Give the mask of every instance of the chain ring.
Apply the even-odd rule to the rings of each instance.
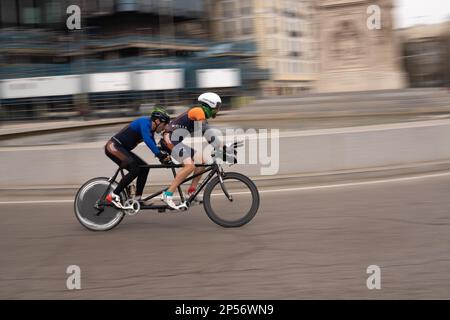
[[[132,206],[133,206],[133,209],[125,209],[124,211],[127,215],[132,216],[136,215],[140,210],[140,203],[137,201],[133,199],[130,199],[126,201],[124,205],[125,207]]]

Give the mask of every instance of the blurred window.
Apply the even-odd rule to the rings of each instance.
[[[270,34],[272,33],[276,33],[277,31],[277,20],[273,18],[267,18],[266,21],[265,26],[266,24],[266,33]]]
[[[62,10],[60,1],[54,0],[52,1],[47,1],[45,5],[45,22],[48,23],[56,23],[61,21],[62,17]]]
[[[285,30],[283,30],[289,32],[291,28],[291,22],[289,18],[284,18]]]
[[[103,12],[113,12],[114,8],[114,0],[98,0],[99,10]]]
[[[251,0],[241,0],[241,15],[251,15],[252,11],[251,2]]]
[[[261,12],[266,13],[272,13],[273,11],[273,5],[271,1],[266,1],[263,7],[263,11]]]
[[[38,6],[40,1],[28,0],[19,0],[21,1],[16,1],[20,9],[20,22],[24,24],[36,24],[41,22],[41,10]],[[11,12],[8,13],[11,14]]]
[[[167,3],[168,2],[170,7],[173,7],[173,12],[177,15],[182,15],[194,17],[203,17],[206,13],[204,3],[204,1],[196,0],[163,0]],[[160,0],[152,0],[157,2],[162,0]]]
[[[308,31],[307,25],[302,19],[300,22],[299,20],[298,30],[302,32],[307,33]]]
[[[280,64],[278,60],[276,60],[273,65],[274,65],[275,72],[280,73]]]
[[[233,21],[228,20],[223,22],[223,28],[224,36],[228,38],[230,38],[234,36],[235,30],[235,22]]]
[[[271,52],[274,50],[274,42],[269,38],[265,38],[264,43],[266,50],[266,51]]]
[[[245,18],[241,20],[242,24],[242,34],[247,35],[248,35],[253,33],[253,19],[251,18]]]
[[[277,65],[276,61],[271,60],[269,63],[269,67],[273,73],[277,72]]]
[[[0,1],[1,11],[1,20],[2,24],[17,24],[18,20],[18,18],[16,12],[16,0],[2,0]]]
[[[139,8],[138,7],[137,0],[116,0],[116,9],[118,12],[135,11]]]
[[[29,8],[24,8],[22,12],[22,22],[25,24],[37,24],[41,22],[40,16],[40,12],[41,13],[39,8],[27,7]]]
[[[285,16],[290,17],[294,17],[296,16],[294,6],[294,2],[288,1],[284,1],[284,9],[283,11]]]
[[[90,13],[92,12],[96,12],[98,10],[97,1],[86,1],[85,5],[84,6],[84,11],[86,11]]]
[[[222,9],[223,17],[228,18],[232,18],[234,15],[234,3],[229,1],[227,1],[222,3]]]
[[[151,12],[153,8],[152,7],[152,1],[150,0],[137,0],[137,2],[138,10],[142,12]]]
[[[272,33],[273,28],[272,23],[273,25],[273,20],[271,19],[265,19],[265,32],[268,33]]]

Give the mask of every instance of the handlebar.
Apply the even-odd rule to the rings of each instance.
[[[245,144],[244,143],[243,141],[238,141],[228,145],[224,145],[221,152],[222,158],[222,160],[227,160],[223,158],[226,157],[228,155],[233,155],[234,159],[233,164],[237,163],[237,158],[236,160],[237,154],[237,150],[235,150],[239,147],[241,147]],[[211,156],[213,159],[214,163],[216,163],[216,156],[218,152],[215,150],[212,151]],[[230,148],[233,151],[231,152],[230,153]]]

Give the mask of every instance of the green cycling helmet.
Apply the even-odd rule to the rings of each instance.
[[[164,108],[160,107],[155,107],[157,108],[154,108],[151,114],[151,120],[153,121],[157,119],[164,123],[169,123],[170,121],[170,116]]]

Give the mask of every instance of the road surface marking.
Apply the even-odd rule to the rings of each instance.
[[[422,179],[450,176],[450,172],[442,172],[444,173],[429,174],[406,177],[393,178],[389,179],[382,179],[366,181],[355,182],[336,184],[323,185],[313,186],[299,187],[276,189],[263,190],[259,190],[259,193],[269,193],[288,192],[305,191],[325,189],[338,188],[356,186],[379,184],[386,183],[397,182],[410,181]],[[53,204],[64,203],[73,203],[74,199],[49,200],[36,200],[14,201],[0,201],[0,205],[27,204],[48,204],[55,203]],[[233,195],[244,194],[250,193],[250,191],[243,192],[233,192]],[[214,196],[219,194],[211,194]]]
[[[66,199],[62,200],[35,200],[17,201],[2,201],[1,200],[0,205],[20,204],[43,204],[56,203],[54,204],[61,203],[69,203],[74,201],[73,199],[69,200],[70,199]]]

